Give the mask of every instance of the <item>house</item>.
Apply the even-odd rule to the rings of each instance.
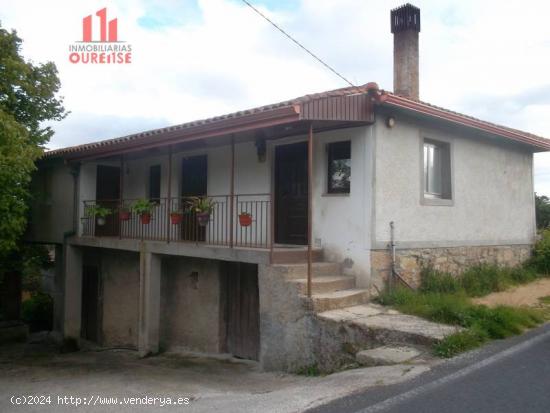
[[[97,342],[107,346],[136,348],[143,354],[182,349],[213,353],[224,352],[259,361],[265,369],[293,369],[315,362],[328,351],[326,330],[317,316],[320,312],[368,302],[389,280],[416,286],[423,264],[456,273],[470,264],[485,262],[514,265],[528,258],[535,237],[533,153],[550,150],[550,140],[460,114],[419,100],[418,61],[420,10],[408,4],[391,12],[394,41],[394,93],[380,89],[375,83],[329,91],[235,113],[103,141],[50,151],[43,156],[33,183],[36,197],[27,239],[56,246],[58,293],[56,297],[55,326],[65,336]],[[193,206],[198,198],[210,200],[212,208],[205,216]],[[142,215],[134,208],[138,202],[151,208]],[[97,208],[107,208],[110,213],[103,218]]]

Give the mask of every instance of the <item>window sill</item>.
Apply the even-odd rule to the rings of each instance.
[[[431,198],[426,197],[422,197],[421,200],[421,205],[432,206],[454,206],[454,201],[451,199]]]
[[[325,197],[349,197],[350,195],[350,193],[324,193],[320,196]]]

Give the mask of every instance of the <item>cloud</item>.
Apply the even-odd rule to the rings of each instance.
[[[57,147],[115,136],[154,125],[179,123],[292,98],[304,94],[345,86],[343,81],[328,71],[238,0],[102,0],[77,1],[0,0],[0,17],[3,27],[16,28],[24,41],[23,54],[35,61],[53,60],[59,69],[66,106],[73,113],[58,125],[50,146]],[[550,137],[550,87],[547,76],[550,71],[550,33],[545,20],[550,12],[550,2],[538,1],[418,0],[414,3],[422,9],[420,88],[423,100],[488,120]],[[347,78],[358,84],[375,81],[388,90],[392,89],[392,38],[389,28],[389,10],[402,4],[402,0],[379,1],[373,0],[252,0],[261,10]],[[118,17],[120,37],[133,45],[133,64],[125,66],[71,65],[67,58],[67,45],[81,37],[81,19],[107,5],[109,17]],[[550,158],[545,155],[536,155],[536,190],[550,192]]]

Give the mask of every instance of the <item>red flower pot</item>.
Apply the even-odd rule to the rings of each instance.
[[[252,216],[249,214],[240,214],[239,217],[239,222],[241,226],[246,227],[250,226],[252,222]]]
[[[182,214],[178,213],[171,213],[170,215],[171,223],[175,225],[178,224],[180,224],[182,222],[182,218],[183,218]]]
[[[128,221],[130,218],[130,212],[128,211],[120,211],[119,216],[121,221]]]
[[[151,214],[149,213],[143,213],[140,215],[140,219],[141,223],[145,225],[150,223],[151,219]]]
[[[208,224],[210,217],[210,213],[206,212],[201,212],[203,213],[198,213],[196,214],[199,226],[205,226]]]

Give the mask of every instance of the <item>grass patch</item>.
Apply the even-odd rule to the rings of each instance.
[[[539,301],[543,304],[550,305],[550,296],[547,296],[539,298]]]
[[[471,302],[464,288],[458,288],[448,279],[437,286],[436,290],[444,292],[434,292],[424,286],[418,292],[402,288],[382,294],[378,299],[381,304],[393,306],[401,312],[418,316],[436,322],[464,327],[464,331],[450,336],[435,346],[434,350],[437,355],[444,357],[451,357],[459,353],[479,346],[491,339],[500,339],[521,333],[524,329],[533,327],[543,322],[545,318],[542,312],[535,309],[517,308],[502,306],[491,308],[481,305],[476,305]]]
[[[322,373],[317,364],[310,364],[312,365],[305,366],[298,369],[295,373],[298,375],[302,375],[308,377],[316,377],[322,375]]]

